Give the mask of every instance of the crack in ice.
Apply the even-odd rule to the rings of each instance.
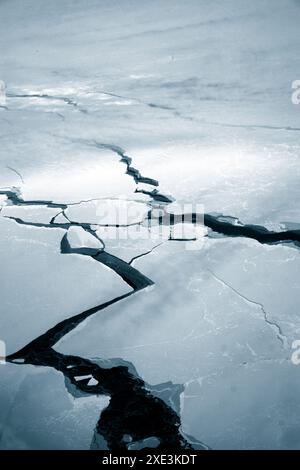
[[[61,241],[61,253],[88,256],[110,268],[130,286],[132,290],[62,321],[22,348],[5,359],[9,362],[17,363],[23,360],[25,364],[41,365],[51,367],[63,373],[66,380],[66,386],[70,393],[67,383],[71,383],[79,391],[90,394],[111,396],[109,406],[102,412],[95,431],[95,438],[103,436],[110,450],[128,448],[122,437],[129,434],[137,442],[152,436],[158,437],[159,442],[158,448],[179,449],[192,449],[196,444],[203,449],[207,447],[184,435],[180,428],[180,415],[162,399],[155,397],[149,390],[146,383],[135,373],[133,364],[119,365],[111,363],[112,367],[104,367],[90,360],[80,357],[65,355],[56,351],[52,348],[65,336],[88,318],[152,286],[154,282],[131,266],[135,259],[146,256],[163,243],[158,244],[150,250],[134,257],[129,263],[106,252],[104,243],[92,228],[95,224],[82,223],[70,221],[65,212],[71,204],[40,200],[24,201],[18,188],[0,189],[0,195],[5,195],[12,205],[19,206],[39,205],[60,210],[51,220],[49,224],[25,221],[20,218],[5,216],[20,224],[42,228],[60,228],[66,231]],[[254,239],[261,243],[280,243],[292,240],[297,246],[300,242],[300,231],[272,232],[261,226],[245,225],[233,218],[204,214],[203,224],[214,232],[230,237],[242,237]],[[142,182],[157,187],[158,181],[142,176],[139,170],[131,166],[132,160],[121,147],[111,144],[105,144],[90,140],[89,145],[94,145],[98,148],[107,148],[121,157],[120,161],[126,165],[128,175],[132,177],[136,184]],[[86,247],[72,248],[68,240],[68,231],[72,227],[80,227],[96,238],[104,247],[97,249]],[[247,302],[260,308],[266,323],[276,332],[276,336],[285,349],[287,346],[287,340],[278,324],[270,320],[263,305],[244,296],[211,271],[212,276]],[[137,191],[148,195],[163,208],[175,199],[162,194],[156,189],[149,191],[136,189]],[[174,224],[184,222],[183,214],[166,214],[158,217],[160,225],[170,223],[170,215]],[[58,223],[54,220],[60,215],[66,217],[66,223]],[[195,224],[198,214],[194,213],[187,219]],[[147,214],[148,222],[152,217],[152,208]],[[136,426],[136,415],[139,415],[139,426]],[[89,385],[92,376],[94,385]],[[81,376],[82,380],[75,379]]]
[[[277,323],[273,321],[268,318],[268,314],[263,304],[256,301],[250,299],[246,296],[241,293],[240,292],[217,275],[211,270],[207,269],[214,278],[220,283],[231,290],[242,299],[246,302],[256,306],[260,308],[263,314],[264,321],[269,325],[276,334],[277,339],[280,341],[284,349],[288,349],[288,339],[284,334],[281,328]]]

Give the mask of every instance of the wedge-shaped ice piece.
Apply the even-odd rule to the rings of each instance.
[[[72,226],[68,230],[67,235],[67,239],[72,249],[83,248],[87,248],[92,249],[96,253],[104,247],[103,243],[98,239],[90,233],[85,230],[81,227]]]

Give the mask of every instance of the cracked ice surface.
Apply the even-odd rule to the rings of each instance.
[[[65,389],[63,377],[55,371],[36,368],[28,365],[17,372],[15,366],[8,365],[0,369],[1,385],[1,400],[5,400],[6,406],[5,412],[1,409],[0,442],[1,449],[18,449],[22,450],[33,449],[89,449],[93,438],[93,432],[98,418],[95,408],[100,411],[107,405],[108,399],[103,397],[95,397],[83,396],[76,400]]]
[[[46,224],[50,223],[51,219],[57,215],[58,209],[51,208],[47,208],[40,206],[23,207],[19,206],[6,205],[2,208],[1,215],[2,216],[7,218],[11,217],[24,219],[29,222],[38,223],[42,223]]]
[[[299,339],[299,248],[299,108],[291,104],[291,82],[299,77],[299,4],[294,1],[252,1],[203,2],[198,0],[108,1],[87,1],[55,0],[51,2],[12,0],[0,3],[1,29],[5,42],[0,59],[1,79],[6,82],[6,104],[0,108],[0,213],[1,299],[0,338],[7,342],[8,353],[14,352],[69,317],[128,293],[128,297],[102,310],[63,337],[56,349],[62,353],[89,357],[119,357],[130,362],[142,379],[161,388],[167,380],[183,385],[179,415],[183,430],[213,448],[299,448],[299,373],[290,360],[292,340]],[[60,373],[54,370],[19,364],[8,364],[0,369],[1,448],[89,448],[92,442],[105,447],[95,430],[100,411],[108,404],[103,398],[88,394],[75,399]],[[218,220],[255,224],[274,231],[294,230],[293,242],[271,246],[244,238],[233,238],[201,228],[187,232],[200,238],[197,251],[193,242],[169,241],[170,231],[166,226],[151,228],[151,238],[146,224],[137,225],[155,204],[172,202],[202,204],[206,214],[222,214]],[[116,224],[115,213],[117,206],[123,215],[130,209],[131,227],[101,227]],[[178,400],[179,388],[169,382],[165,387]],[[152,438],[150,434],[130,444],[133,449]],[[4,196],[11,189],[16,197]]]
[[[127,299],[118,307],[110,307],[102,317],[95,317],[78,333],[74,332],[64,338],[58,346],[59,350],[67,354],[72,351],[82,355],[94,355],[101,340],[103,354],[108,357],[120,356],[134,363],[141,375],[152,384],[164,379],[186,384],[181,407],[183,419],[183,429],[189,434],[205,440],[206,444],[213,448],[282,448],[298,446],[295,440],[296,428],[289,429],[289,422],[293,423],[295,410],[300,408],[300,402],[298,394],[299,378],[295,367],[290,361],[290,346],[300,326],[297,308],[299,292],[294,276],[300,270],[298,252],[292,248],[272,247],[265,248],[253,241],[209,240],[199,252],[186,252],[179,242],[159,247],[147,257],[136,260],[133,264],[154,280],[155,288],[144,296],[142,312],[139,307],[141,300],[138,295]],[[189,271],[181,269],[184,262],[189,266]],[[261,278],[257,273],[258,262],[260,266]],[[282,288],[281,275],[286,280]],[[293,406],[288,405],[286,401],[293,401]]]
[[[138,223],[143,221],[149,209],[146,204],[133,201],[129,201],[117,199],[115,200],[91,201],[77,205],[69,206],[65,213],[68,219],[74,222],[82,222],[82,221],[97,225],[129,225]]]
[[[59,321],[74,315],[78,310],[88,308],[112,298],[112,289],[122,293],[128,292],[128,288],[117,275],[93,260],[75,255],[71,256],[61,255],[59,250],[60,242],[63,232],[57,229],[50,230],[24,227],[19,226],[12,221],[0,219],[2,237],[0,246],[1,260],[1,267],[5,266],[1,273],[1,339],[6,342],[7,353],[12,353],[29,342]]]
[[[26,26],[15,17],[24,18],[23,2],[11,2],[3,8],[7,19],[3,27],[14,62],[2,54],[4,78],[8,85],[7,98],[8,113],[3,112],[1,150],[7,165],[18,167],[25,181],[29,178],[28,194],[42,195],[92,197],[112,195],[113,190],[124,194],[131,184],[119,175],[117,183],[112,164],[106,165],[94,147],[95,141],[114,142],[137,153],[135,164],[143,174],[154,174],[171,193],[175,186],[177,200],[202,202],[210,211],[228,212],[250,223],[270,223],[291,222],[298,216],[299,178],[298,109],[290,102],[290,82],[297,77],[296,58],[299,44],[298,25],[299,7],[291,0],[284,5],[279,2],[271,12],[267,1],[248,3],[242,0],[237,10],[234,2],[217,2],[213,10],[209,5],[190,0],[188,8],[178,2],[153,3],[135,2],[119,6],[105,2],[100,6],[91,0],[83,13],[79,2],[67,3],[44,7],[34,6],[26,16]],[[28,29],[38,42],[22,41]],[[50,43],[43,29],[46,25],[55,35]],[[20,178],[5,167],[6,179]],[[56,49],[64,51],[63,64],[55,53]],[[10,20],[19,25],[11,35]],[[243,48],[236,37],[243,37]],[[70,181],[66,190],[66,177]],[[28,61],[24,68],[24,56]]]

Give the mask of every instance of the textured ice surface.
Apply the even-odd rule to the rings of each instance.
[[[118,306],[110,307],[102,317],[95,317],[79,332],[65,337],[58,346],[58,350],[68,354],[72,351],[80,355],[95,355],[101,342],[101,355],[107,357],[120,356],[134,363],[141,375],[152,384],[164,379],[186,384],[182,399],[183,430],[201,440],[204,434],[206,444],[213,448],[283,448],[296,445],[294,440],[289,443],[288,422],[294,422],[294,411],[300,407],[298,393],[299,381],[296,367],[290,362],[291,344],[300,325],[297,313],[297,291],[293,295],[293,301],[286,300],[285,289],[291,294],[295,281],[290,283],[286,280],[285,287],[281,289],[280,272],[283,276],[299,269],[298,252],[289,248],[273,247],[265,248],[255,242],[220,240],[207,242],[200,252],[186,252],[179,242],[157,248],[152,254],[135,262],[135,266],[152,278],[156,285],[152,291],[131,297]],[[257,276],[257,262],[261,264],[262,278]],[[189,269],[183,269],[184,261]],[[292,400],[293,406],[286,404]]]
[[[19,206],[5,205],[1,212],[1,216],[8,218],[12,217],[15,218],[19,218],[24,220],[28,222],[39,223],[46,223],[44,224],[50,223],[51,219],[53,218],[60,212],[59,209],[51,208],[46,208],[42,206]]]
[[[156,284],[106,308],[66,336],[57,347],[63,353],[109,358],[118,356],[133,363],[142,378],[152,384],[172,381],[186,385],[181,397],[182,429],[214,448],[300,448],[299,427],[299,372],[290,360],[293,341],[299,339],[299,251],[295,245],[264,246],[253,240],[225,238],[198,228],[199,243],[170,241],[170,227],[152,227],[150,233],[145,225],[119,228],[81,225],[113,222],[116,205],[134,206],[134,222],[141,220],[150,206],[152,189],[173,196],[177,202],[203,205],[204,212],[239,218],[245,224],[259,224],[271,230],[299,229],[300,166],[299,161],[299,108],[291,103],[291,82],[299,78],[299,1],[229,1],[179,0],[86,1],[54,0],[50,2],[11,0],[0,4],[1,32],[0,80],[6,81],[5,107],[0,107],[0,191],[16,186],[24,201],[45,200],[70,205],[65,209],[35,205],[13,206],[0,194],[0,228],[1,298],[0,339],[6,340],[8,352],[13,352],[64,319],[131,290],[113,270],[84,254],[61,254],[61,240],[72,220],[67,239],[75,250],[99,247],[95,234],[104,242],[106,252],[130,262]],[[62,377],[53,370],[20,365],[0,365],[0,386],[2,427],[1,448],[89,448],[102,404],[101,397],[70,398]],[[61,229],[20,225],[21,221],[33,224],[61,224]],[[96,436],[94,446],[105,446]],[[110,258],[120,270],[118,259]]]
[[[35,368],[31,366],[15,366],[8,365],[0,368],[1,385],[0,394],[1,398],[6,404],[6,409],[1,418],[0,435],[1,449],[18,449],[22,450],[33,449],[90,449],[93,438],[93,432],[102,409],[107,406],[108,398],[84,396],[76,399],[66,390],[62,375],[50,369]]]
[[[70,317],[80,311],[101,303],[114,297],[114,289],[123,294],[131,289],[114,273],[92,259],[77,255],[60,255],[60,242],[64,231],[57,229],[48,229],[19,226],[14,221],[10,221],[0,218],[1,233],[0,253],[1,263],[1,340],[6,342],[7,353],[11,353],[19,349],[63,319]]]
[[[151,383],[170,379],[179,382],[186,382],[193,373],[213,371],[219,361],[236,361],[240,363],[251,357],[251,350],[257,348],[260,355],[279,354],[280,359],[286,356],[276,328],[266,322],[264,313],[256,298],[247,300],[240,294],[220,281],[214,273],[213,257],[218,248],[218,243],[223,244],[223,258],[227,241],[220,241],[208,241],[201,251],[186,251],[181,242],[175,242],[159,247],[148,256],[135,261],[134,265],[144,272],[154,280],[155,286],[150,292],[137,294],[124,301],[118,306],[111,306],[101,317],[94,317],[79,333],[74,332],[62,340],[58,347],[61,352],[68,353],[73,350],[78,354],[94,355],[97,349],[100,335],[102,351],[108,357],[117,355],[133,362],[141,375]],[[238,243],[239,251],[248,247],[248,257],[256,242]],[[224,346],[230,351],[223,356],[220,352]],[[244,270],[240,266],[236,271],[241,278]],[[183,259],[187,263],[189,270],[183,269]],[[121,334],[125,327],[127,335]],[[269,314],[272,321],[272,310]],[[249,350],[248,343],[253,345]],[[138,308],[142,303],[143,309]]]
[[[149,209],[145,203],[139,203],[135,201],[128,201],[120,199],[114,200],[99,200],[83,203],[79,205],[73,205],[69,206],[65,213],[69,220],[76,222],[86,222],[97,225],[132,225],[143,221]]]

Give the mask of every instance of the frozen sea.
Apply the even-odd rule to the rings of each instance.
[[[179,418],[181,435],[213,449],[300,449],[300,371],[295,348],[300,347],[300,205],[300,106],[292,102],[293,82],[300,79],[300,2],[296,0],[95,0],[0,0],[0,78],[2,85],[0,104],[0,355],[9,359],[0,366],[0,449],[69,449],[110,448],[97,423],[109,405],[110,395],[97,390],[95,374],[68,377],[65,360],[71,356],[81,357],[108,370],[124,364],[135,378],[141,378],[153,395],[158,393],[163,404]],[[70,318],[67,329],[50,343],[57,355],[50,358],[35,340]],[[167,214],[198,213],[199,223],[162,223],[157,211]],[[134,432],[126,445],[155,446],[135,438]],[[280,234],[274,243],[259,236],[263,233]],[[74,316],[89,311],[85,318],[71,325]],[[150,431],[145,440],[158,437]],[[120,430],[124,442],[128,432]],[[149,227],[149,213],[155,221]]]

